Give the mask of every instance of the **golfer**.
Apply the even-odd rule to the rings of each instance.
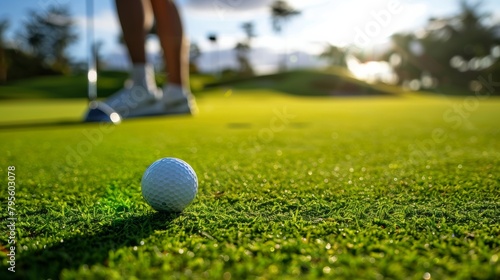
[[[196,110],[196,104],[189,87],[189,42],[185,35],[180,15],[173,0],[115,0],[117,12],[123,33],[123,38],[125,42],[132,65],[130,76],[131,83],[127,84],[124,88],[111,96],[104,102],[115,110],[123,118],[128,118],[155,115],[178,114],[193,114]],[[163,50],[164,64],[166,68],[168,83],[161,89],[157,88],[153,67],[147,60],[145,46],[146,36],[153,24],[153,20],[155,20],[160,43]]]

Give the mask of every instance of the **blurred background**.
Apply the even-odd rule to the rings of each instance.
[[[360,90],[339,81],[352,78],[369,85],[376,84],[398,86],[405,90],[432,92],[438,94],[461,95],[473,94],[483,88],[484,84],[478,77],[500,77],[500,1],[492,0],[475,1],[471,0],[370,0],[333,1],[265,0],[248,1],[226,0],[178,0],[191,43],[190,62],[193,91],[197,92],[206,86],[258,76],[266,76],[308,69],[330,74],[325,78],[309,80],[308,86],[300,90],[309,95],[349,95]],[[88,47],[91,43],[86,41],[86,1],[53,0],[4,1],[0,15],[0,99],[40,97],[85,97]],[[94,17],[96,28],[95,40],[92,44],[97,53],[100,97],[109,95],[122,86],[129,64],[114,7],[114,1],[95,1]],[[147,42],[148,57],[158,71],[163,69],[160,47],[153,28]],[[295,72],[303,76],[310,72]],[[68,92],[68,86],[76,89]],[[157,79],[162,83],[164,76]]]

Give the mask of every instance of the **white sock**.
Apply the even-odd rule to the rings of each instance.
[[[153,67],[149,64],[134,64],[130,75],[131,77],[132,82],[134,86],[141,86],[145,88],[150,92],[154,92],[157,88],[155,78],[154,71]]]

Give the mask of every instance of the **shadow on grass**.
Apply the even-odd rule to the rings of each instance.
[[[15,278],[58,279],[63,269],[77,269],[83,265],[91,266],[95,264],[107,264],[108,255],[110,251],[129,246],[140,246],[140,242],[144,239],[147,238],[157,230],[168,228],[173,220],[177,218],[180,214],[176,213],[156,213],[135,217],[115,220],[109,225],[103,227],[92,234],[83,236],[77,236],[66,239],[62,242],[40,250],[23,252],[19,255]]]
[[[64,126],[73,126],[77,125],[90,124],[84,122],[81,120],[38,120],[34,121],[21,121],[0,123],[0,130],[12,130],[33,129],[37,129],[52,128]]]

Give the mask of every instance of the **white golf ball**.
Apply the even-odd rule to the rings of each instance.
[[[157,211],[172,212],[181,212],[188,204],[192,202],[196,195],[198,188],[198,182],[196,174],[192,167],[187,163],[182,160],[175,158],[163,158],[156,161],[148,167],[143,176],[141,182],[142,194],[145,200]]]

